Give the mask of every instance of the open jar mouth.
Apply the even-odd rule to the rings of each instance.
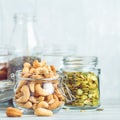
[[[64,56],[63,63],[66,69],[70,69],[68,68],[75,70],[77,70],[80,69],[78,70],[83,69],[95,69],[97,66],[98,62],[98,58],[95,56],[66,56],[65,58]]]
[[[93,56],[68,56],[63,59],[65,65],[72,65],[70,64],[75,65],[95,65],[96,66],[98,61],[97,57]]]
[[[44,77],[44,75],[42,74],[38,74],[38,76],[38,77],[41,76],[41,78],[33,78],[31,77],[35,75],[36,77],[37,75],[35,74],[31,74],[22,72],[22,70],[18,70],[17,72],[16,70],[16,76],[18,79],[27,80],[46,80],[47,81],[58,80],[60,76],[59,75],[58,73],[52,74],[54,73],[50,74],[45,74],[46,76],[50,76],[51,75],[55,77]],[[25,74],[29,74],[29,77],[25,78],[24,76]]]

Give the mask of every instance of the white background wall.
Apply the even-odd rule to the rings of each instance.
[[[0,0],[0,35],[1,37],[0,42],[7,43],[10,39],[11,32],[13,27],[13,18],[14,13],[19,12],[25,12],[29,14],[36,14],[39,18],[39,29],[40,39],[43,39],[46,46],[49,45],[60,44],[61,47],[73,46],[77,47],[77,53],[80,55],[94,55],[99,57],[99,62],[101,70],[102,70],[100,84],[101,82],[101,91],[102,101],[111,101],[120,100],[120,0]]]

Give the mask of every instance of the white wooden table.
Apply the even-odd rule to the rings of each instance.
[[[120,120],[120,104],[118,103],[113,103],[111,104],[104,104],[99,108],[104,108],[104,110],[102,111],[90,110],[86,110],[83,112],[82,112],[79,110],[66,110],[62,109],[59,113],[55,114],[51,117],[38,117],[34,115],[23,115],[23,116],[19,118],[20,117],[15,118],[11,117],[6,117],[5,110],[5,108],[4,107],[0,107],[0,120]]]

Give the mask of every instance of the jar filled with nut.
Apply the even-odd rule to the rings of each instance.
[[[32,64],[26,62],[23,66],[24,66],[22,71],[17,71],[16,76],[17,81],[15,87],[14,92],[15,90],[15,94],[13,102],[14,106],[19,108],[28,113],[30,112],[34,112],[35,115],[42,116],[50,116],[54,113],[58,112],[62,107],[64,104],[64,97],[61,92],[60,87],[60,77],[57,73],[55,67],[52,65],[47,65],[45,61],[43,61],[39,62],[38,60],[34,60]]]
[[[62,69],[64,77],[63,76],[63,81],[62,86],[66,97],[65,108],[76,109],[92,109],[96,108],[100,106],[100,89],[99,82],[100,68],[99,70],[96,66],[98,61],[97,57],[87,57],[74,56],[70,57],[65,57],[63,61],[64,63],[64,68]]]

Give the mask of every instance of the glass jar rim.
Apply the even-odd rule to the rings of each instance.
[[[22,71],[23,70],[17,70],[15,74],[15,76],[23,80],[44,80],[49,81],[56,80],[57,79],[58,81],[59,75],[60,74],[56,73],[54,78],[27,78],[21,77],[22,72],[24,74]],[[33,75],[34,75],[34,74],[33,73]],[[46,75],[47,75],[47,74],[46,73]]]
[[[63,61],[65,65],[68,65],[72,63],[73,64],[80,64],[78,65],[83,64],[97,64],[98,60],[99,59],[95,56],[67,56],[63,58]]]
[[[98,64],[98,58],[95,56],[67,56],[63,58],[64,69],[95,69]]]

